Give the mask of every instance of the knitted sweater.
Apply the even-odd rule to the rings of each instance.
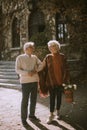
[[[30,72],[34,70],[38,72],[40,69],[41,61],[36,57],[38,56],[32,55],[30,56],[25,53],[26,54],[23,54],[19,55],[16,59],[15,66],[15,70],[18,75],[19,73],[20,79],[20,83],[22,83],[23,85],[23,83],[38,82],[39,79],[38,74],[39,73],[36,73],[32,76],[29,75],[29,71]]]

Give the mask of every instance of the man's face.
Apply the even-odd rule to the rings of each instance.
[[[32,54],[34,50],[34,46],[29,46],[26,50],[27,55],[28,54]]]

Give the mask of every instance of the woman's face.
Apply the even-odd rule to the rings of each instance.
[[[55,45],[53,45],[49,47],[49,51],[52,53],[57,53],[59,50],[57,46]]]

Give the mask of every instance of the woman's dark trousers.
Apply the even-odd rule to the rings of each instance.
[[[49,91],[50,95],[50,112],[54,112],[55,108],[55,100],[56,102],[56,110],[60,110],[61,103],[62,91],[61,86],[54,86],[54,88],[50,89],[50,93]]]

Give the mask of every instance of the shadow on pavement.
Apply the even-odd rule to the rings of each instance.
[[[79,124],[75,122],[71,119],[69,118],[63,117],[63,120],[59,120],[58,122],[60,125],[61,123],[63,127],[64,124],[66,128],[67,126],[67,128],[70,127],[75,129],[76,130],[86,130],[84,128],[79,125]],[[65,130],[65,129],[64,128],[64,130]]]
[[[32,123],[42,130],[50,130],[48,128],[41,124],[41,122],[35,121],[31,121]]]
[[[62,129],[64,130],[68,130],[68,129],[61,125],[55,120],[53,120],[51,124],[52,125],[57,126]],[[49,125],[50,125],[50,124],[49,123]]]
[[[46,125],[51,125],[52,127],[52,125],[64,130],[70,130],[68,129],[73,130],[85,130],[81,128],[75,124],[71,121],[64,119],[62,120],[53,120],[52,123]],[[40,122],[35,121],[31,121],[32,123],[40,129],[43,130],[51,130],[49,129]],[[34,129],[29,129],[32,130]]]
[[[36,130],[29,125],[29,127],[24,129],[28,130]]]

